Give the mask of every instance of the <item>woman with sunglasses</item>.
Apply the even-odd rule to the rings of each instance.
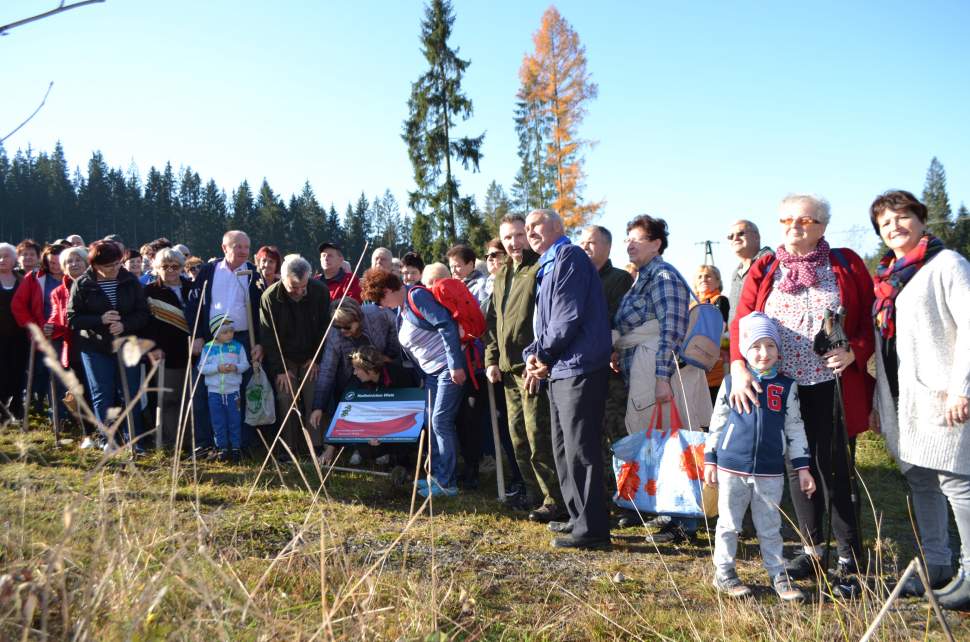
[[[739,348],[738,320],[753,311],[761,311],[777,322],[781,338],[779,372],[795,380],[811,455],[811,472],[824,492],[808,497],[800,491],[796,473],[790,473],[790,489],[802,536],[806,543],[804,551],[789,562],[787,570],[792,580],[807,577],[821,564],[825,535],[823,528],[826,503],[832,508],[831,525],[837,544],[838,557],[836,590],[846,597],[860,590],[857,582],[858,564],[863,560],[857,513],[853,499],[852,471],[856,436],[868,429],[874,382],[867,372],[867,363],[875,348],[870,316],[874,298],[871,278],[861,258],[849,248],[831,248],[824,236],[831,214],[827,200],[808,194],[789,194],[780,205],[780,222],[784,243],[776,249],[776,256],[765,255],[753,263],[747,276],[731,327],[731,404],[746,412],[765,395],[745,364]],[[819,356],[812,345],[828,313],[844,308],[842,322],[848,345],[834,347]],[[840,382],[844,412],[844,427],[835,418],[843,409],[837,408],[836,387]]]

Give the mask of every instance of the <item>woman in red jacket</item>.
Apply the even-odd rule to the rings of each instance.
[[[851,593],[859,589],[855,579],[862,550],[850,472],[854,461],[855,436],[867,429],[872,402],[873,382],[865,367],[874,349],[874,335],[870,320],[873,299],[872,280],[861,258],[848,248],[832,249],[823,237],[830,217],[828,201],[816,196],[796,194],[783,199],[779,212],[785,243],[777,249],[777,258],[766,254],[751,265],[731,328],[732,405],[745,408],[756,402],[755,384],[739,351],[738,321],[752,311],[762,311],[777,322],[782,339],[779,371],[797,381],[802,415],[812,457],[811,472],[826,493],[831,493],[832,529],[838,546],[838,586]],[[787,570],[794,580],[811,574],[818,563],[824,542],[823,519],[827,498],[823,492],[808,498],[800,491],[796,477],[790,488],[800,528],[806,543],[804,552],[789,562]],[[836,311],[841,305],[845,310],[843,325],[850,344],[818,356],[813,348],[813,340],[821,328],[826,311]],[[849,444],[844,443],[842,427],[834,421],[836,376],[840,376]]]
[[[42,250],[39,270],[35,272],[28,272],[13,298],[11,305],[13,314],[18,324],[25,329],[30,322],[41,328],[48,339],[52,339],[52,328],[47,322],[51,312],[51,296],[54,290],[61,285],[63,275],[58,256],[65,246],[48,244]],[[35,362],[32,387],[33,395],[42,400],[49,395],[50,371],[39,357]],[[60,343],[55,341],[55,350],[60,350]],[[63,388],[58,389],[63,394]]]

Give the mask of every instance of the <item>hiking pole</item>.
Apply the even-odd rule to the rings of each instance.
[[[56,387],[56,377],[51,373],[49,380],[50,400],[52,415],[52,424],[54,439],[54,444],[57,448],[60,436],[60,421],[59,402],[57,398]]]
[[[31,404],[33,377],[34,377],[36,356],[36,342],[31,338],[25,392],[22,424],[21,428],[21,432],[27,432],[29,423],[29,415]]]
[[[488,392],[492,431],[495,453],[497,483],[498,499],[500,502],[505,500],[505,485],[502,455],[502,448],[499,435],[498,419],[495,399],[494,384],[486,380],[486,384]]]
[[[158,361],[157,374],[157,385],[155,435],[155,447],[157,451],[161,451],[163,444],[162,434],[163,422],[163,405],[165,389],[165,359],[164,357]]]

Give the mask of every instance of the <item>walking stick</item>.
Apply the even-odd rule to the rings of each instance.
[[[117,355],[119,368],[119,372],[124,401],[124,408],[127,409],[131,402],[130,391],[127,380],[126,371],[123,358],[122,351],[118,350]],[[127,412],[126,419],[128,438],[128,442],[133,442],[135,437],[133,434],[133,422],[131,418],[131,413],[136,411],[136,408],[132,408]],[[112,434],[111,438],[114,442],[114,437]],[[132,448],[132,456],[134,453],[134,448]]]
[[[25,390],[23,416],[21,432],[27,432],[29,423],[29,414],[31,405],[32,389],[36,357],[36,345],[33,339],[31,339],[26,383]]]
[[[163,426],[163,404],[165,389],[165,358],[159,360],[157,371],[157,398],[155,430],[155,447],[157,451],[161,451],[163,444],[162,432]]]
[[[499,435],[498,419],[495,399],[494,384],[486,380],[488,393],[492,432],[495,452],[498,500],[503,502],[505,498],[505,486],[502,455],[502,448]]]
[[[60,424],[59,401],[57,398],[56,387],[56,378],[52,372],[49,381],[50,399],[52,415],[52,423],[54,438],[54,444],[56,448],[58,444],[60,436]]]

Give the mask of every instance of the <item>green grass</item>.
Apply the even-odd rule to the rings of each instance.
[[[885,584],[874,581],[874,592],[854,604],[815,599],[801,606],[780,605],[768,589],[755,541],[745,542],[738,554],[741,577],[760,587],[754,600],[742,604],[720,601],[709,584],[712,571],[707,537],[697,546],[655,548],[642,542],[642,528],[616,531],[612,553],[552,552],[549,531],[498,504],[487,479],[479,492],[436,501],[411,520],[411,489],[365,474],[333,472],[321,488],[311,465],[303,468],[318,495],[309,492],[291,465],[281,479],[270,465],[250,494],[260,464],[230,465],[184,461],[173,492],[171,462],[156,454],[129,464],[111,462],[99,467],[100,453],[55,446],[47,431],[37,429],[23,435],[8,426],[0,436],[0,573],[10,577],[0,588],[0,639],[41,638],[44,630],[53,637],[100,640],[431,639],[544,640],[678,639],[799,640],[858,639],[885,599]],[[859,469],[877,510],[864,500],[863,524],[868,550],[878,550],[887,579],[910,560],[913,538],[907,514],[905,484],[877,438],[866,436],[859,444]],[[924,601],[903,601],[880,630],[880,639],[937,638],[941,632]],[[970,619],[961,614],[947,613],[957,639],[970,637]]]

